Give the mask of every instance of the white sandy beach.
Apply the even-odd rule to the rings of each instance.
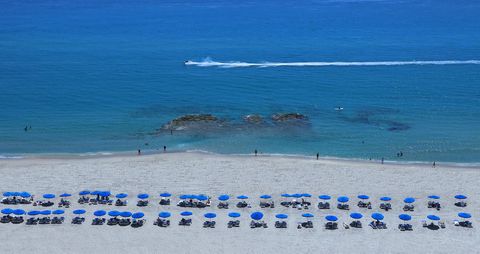
[[[444,166],[384,164],[370,162],[259,156],[230,156],[194,153],[167,153],[153,155],[80,158],[32,158],[8,160],[0,160],[0,191],[27,191],[38,196],[45,193],[73,193],[71,208],[66,213],[66,223],[62,225],[40,225],[34,226],[6,224],[0,224],[0,253],[278,253],[478,253],[480,238],[478,230],[479,222],[480,168]],[[89,206],[76,203],[78,192],[84,189],[96,189],[109,190],[113,193],[127,192],[130,204],[124,210],[145,212],[147,223],[143,228],[97,226],[90,225],[93,211],[98,209],[113,210],[114,206]],[[158,206],[159,194],[165,190],[174,194],[173,204],[177,202],[179,194],[202,193],[215,197],[221,194],[239,195],[244,194],[250,196],[251,209],[234,209],[235,198],[230,200],[231,210],[219,210],[215,207],[204,209],[189,209],[194,213],[192,226],[184,228],[177,226],[180,211],[186,210],[173,205],[165,207]],[[314,214],[314,229],[296,229],[296,223],[303,220],[300,215],[305,212],[279,206],[280,193],[311,193],[313,205],[309,212]],[[340,195],[349,195],[352,209],[348,212],[335,209],[321,211],[316,208],[318,194],[328,194],[335,198]],[[412,215],[413,232],[400,232],[397,227],[400,222],[398,215],[402,213],[403,199],[408,196],[417,197],[416,208]],[[429,214],[438,214],[446,223],[446,229],[432,231],[422,228],[420,222]],[[354,210],[364,214],[364,228],[359,230],[341,228],[341,223],[350,221],[348,214]],[[252,229],[248,227],[250,212],[262,210],[265,214],[265,219],[270,227],[266,229]],[[389,229],[376,231],[367,226],[371,212],[382,211]],[[460,211],[472,212],[474,229],[454,227],[452,221]],[[172,226],[164,229],[152,225],[159,211],[172,211]],[[328,214],[338,215],[341,229],[334,231],[324,230],[324,216]],[[86,222],[82,225],[71,225],[71,210],[82,208],[87,209]],[[217,212],[217,227],[213,229],[202,229],[203,214],[210,211]],[[260,194],[271,194],[278,205],[274,209],[259,209],[258,204]],[[274,213],[289,213],[289,229],[274,229]],[[241,228],[227,229],[228,211],[242,212]],[[369,194],[374,206],[372,210],[360,209],[356,206],[358,194]],[[427,195],[441,195],[442,210],[438,212],[427,208]],[[142,210],[136,207],[136,194],[142,192],[150,193],[150,205]],[[393,198],[393,210],[385,212],[378,209],[379,197],[387,195]],[[468,196],[468,206],[462,209],[454,206],[453,196],[460,193]],[[30,205],[20,207],[27,210],[35,209]],[[334,207],[337,201],[331,200]],[[8,206],[0,205],[2,209]]]

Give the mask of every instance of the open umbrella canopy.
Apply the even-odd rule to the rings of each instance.
[[[351,213],[350,216],[351,218],[356,219],[360,219],[364,216],[362,214],[358,213]]]
[[[89,194],[94,195],[98,195],[102,192],[97,190],[96,190],[94,191],[93,191]]]
[[[90,191],[86,190],[82,190],[84,191],[80,191],[79,194],[79,195],[84,196],[85,195],[89,195],[90,193]]]
[[[260,198],[263,199],[269,199],[272,197],[269,195],[261,195]]]
[[[286,214],[276,214],[275,217],[279,219],[287,219],[288,217],[288,215]]]
[[[95,216],[100,217],[106,215],[106,211],[102,210],[98,210],[93,213],[94,215]]]
[[[13,213],[14,210],[10,208],[4,208],[6,209],[2,209],[1,212],[3,214],[9,215],[9,214]]]
[[[110,211],[109,210],[108,215],[114,217],[120,216],[121,212],[114,210]]]
[[[25,210],[21,209],[16,209],[11,212],[15,215],[24,215],[26,213]]]
[[[331,198],[331,196],[327,195],[321,195],[320,194],[319,199],[326,200],[330,200]]]
[[[140,219],[140,218],[144,217],[144,213],[140,212],[137,212],[132,214],[132,218],[136,219]]]
[[[400,214],[399,216],[399,220],[400,219],[404,221],[408,221],[412,219],[412,217],[410,215],[406,214]]]
[[[328,221],[329,221],[333,222],[338,220],[339,219],[335,216],[331,215],[328,215],[324,218]]]
[[[111,192],[109,191],[101,191],[98,195],[102,197],[107,197],[111,195]]]
[[[194,197],[196,198],[196,199],[200,201],[204,201],[208,200],[208,196],[201,194]]]
[[[302,214],[302,217],[309,218],[315,217],[314,216],[314,215],[310,213],[306,213]]]
[[[312,197],[312,195],[308,193],[302,193],[301,196],[304,197],[308,197],[306,198],[311,197]]]
[[[232,218],[237,218],[241,216],[241,214],[237,212],[231,212],[227,215]]]
[[[204,216],[206,218],[211,219],[216,217],[217,215],[214,213],[205,213]]]
[[[74,210],[73,213],[74,214],[79,215],[87,213],[86,212],[86,210],[82,209],[76,209],[78,210]]]
[[[45,194],[44,193],[43,198],[47,199],[51,199],[55,198],[55,195],[53,194]]]
[[[51,210],[42,210],[44,211],[40,211],[40,215],[50,215],[51,214]]]
[[[460,200],[467,199],[467,196],[460,194],[458,195],[456,195],[455,198],[458,199],[462,199]]]
[[[294,193],[296,194],[291,194],[290,197],[295,198],[299,198],[303,197],[303,195],[299,193]]]
[[[182,196],[181,194],[179,198],[182,199],[195,199],[196,197],[195,195],[187,194],[183,194]]]
[[[189,211],[184,211],[179,214],[182,216],[191,216],[193,213]]]
[[[404,202],[407,203],[414,203],[415,202],[415,198],[412,197],[408,197],[404,199]]]
[[[358,195],[357,197],[360,199],[364,200],[369,199],[369,196],[367,195]]]
[[[27,192],[21,192],[20,195],[22,198],[27,198],[31,197],[31,194]]]
[[[27,215],[32,216],[40,215],[40,211],[36,210],[31,210],[33,211],[29,211],[27,214]]]
[[[169,212],[160,212],[159,215],[159,217],[163,218],[167,218],[171,216],[171,213]]]
[[[428,215],[427,218],[431,220],[436,221],[440,220],[440,217],[435,215]]]
[[[343,203],[345,203],[349,201],[349,198],[345,196],[341,196],[337,198],[337,201]]]
[[[124,193],[120,193],[115,196],[117,199],[122,199],[128,197],[128,194]]]
[[[13,194],[15,193],[11,192],[4,192],[3,195],[4,197],[8,197],[15,196]]]
[[[64,212],[66,211],[59,209],[52,211],[52,214],[58,215],[66,213]]]
[[[125,212],[121,212],[120,215],[122,217],[128,218],[128,217],[132,216],[132,213],[127,211],[123,211]]]
[[[462,212],[458,213],[458,215],[459,217],[467,219],[472,217],[471,214],[463,212]]]
[[[229,195],[221,195],[217,198],[221,201],[225,201],[229,200],[230,196],[229,198]]]
[[[250,215],[251,219],[255,220],[259,220],[263,218],[263,213],[259,212],[254,212]]]
[[[160,197],[170,197],[173,195],[171,193],[165,192],[163,193],[162,194],[161,192]]]
[[[71,194],[67,193],[63,193],[59,195],[59,196],[63,198],[64,197],[68,197],[73,196]]]
[[[380,200],[386,202],[393,200],[390,198],[392,197],[385,196],[383,197],[381,197]]]
[[[236,199],[243,199],[241,200],[245,199],[248,199],[249,197],[245,195],[241,195],[236,197],[238,198]]]
[[[291,197],[291,195],[287,193],[284,193],[280,195],[282,196],[280,197],[289,198]]]
[[[436,195],[431,195],[427,197],[430,199],[440,199],[440,197]]]
[[[371,216],[372,218],[379,221],[384,219],[384,215],[380,213],[373,213]]]
[[[145,199],[149,198],[149,195],[145,193],[140,193],[142,194],[138,194],[137,197],[137,198],[141,199]]]

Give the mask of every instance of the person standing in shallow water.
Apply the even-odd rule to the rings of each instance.
[[[319,153],[317,152],[316,157],[317,161],[319,158]]]
[[[139,155],[141,155],[141,150],[139,148],[137,151],[138,156]]]
[[[433,164],[433,168],[437,167],[436,166],[436,162],[434,160]]]
[[[165,146],[163,146],[163,151],[166,152],[167,147]]]
[[[382,157],[381,160],[381,164],[384,164],[384,157]]]
[[[257,149],[254,150],[255,155],[256,157],[258,152]]]

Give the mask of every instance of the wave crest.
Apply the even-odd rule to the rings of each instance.
[[[315,67],[338,66],[391,66],[414,65],[480,65],[480,60],[447,60],[425,61],[416,61],[418,60],[410,61],[367,61],[363,62],[359,61],[349,62],[343,62],[339,61],[335,62],[260,62],[256,63],[252,62],[237,62],[239,61],[223,62],[215,61],[209,58],[207,58],[202,61],[185,61],[185,65],[203,67],[235,68],[256,67],[262,68],[269,67]]]

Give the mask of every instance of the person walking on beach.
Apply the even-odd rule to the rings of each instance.
[[[318,161],[319,159],[319,153],[317,151],[316,158]]]
[[[433,168],[437,167],[436,166],[436,162],[434,160],[433,164]]]
[[[141,150],[139,148],[137,151],[138,156],[139,155],[141,155]]]
[[[384,164],[384,157],[382,157],[381,160],[381,164]]]
[[[164,145],[163,147],[163,151],[166,152],[167,147]]]
[[[258,152],[257,149],[254,150],[255,155],[256,157]]]

